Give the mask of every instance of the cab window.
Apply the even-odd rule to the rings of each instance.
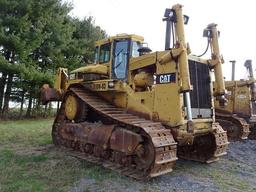
[[[140,42],[132,41],[131,52],[131,57],[136,57],[140,56],[139,53],[138,49],[141,48],[141,43]]]
[[[100,63],[105,63],[109,62],[110,58],[111,44],[112,43],[109,43],[105,44],[100,47],[99,62]]]
[[[113,74],[114,78],[121,79],[125,79],[127,74],[128,61],[129,53],[129,40],[117,40],[119,41],[115,41],[114,59],[113,68]]]

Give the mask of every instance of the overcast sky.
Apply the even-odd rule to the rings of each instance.
[[[186,36],[186,40],[190,45],[193,54],[199,55],[206,49],[206,39],[202,37],[203,29],[210,23],[217,23],[220,34],[220,49],[225,61],[223,66],[225,79],[230,79],[231,75],[231,67],[230,60],[236,60],[236,79],[245,78],[246,74],[243,64],[246,59],[252,59],[254,70],[256,65],[256,50],[255,46],[256,40],[256,10],[255,12],[256,5],[255,1],[249,0],[235,0],[231,1],[217,0],[178,0],[174,1],[166,0],[67,0],[73,3],[74,9],[70,15],[81,18],[88,16],[94,16],[96,24],[106,31],[110,36],[120,33],[131,33],[144,36],[145,40],[153,51],[160,51],[164,49],[165,29],[165,24],[162,20],[165,8],[170,8],[177,3],[184,5],[182,12],[190,17],[189,22],[185,29]]]

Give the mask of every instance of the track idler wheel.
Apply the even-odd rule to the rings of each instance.
[[[74,95],[71,94],[67,95],[65,105],[65,115],[67,119],[73,121],[77,122],[81,122],[85,120],[86,119],[86,115],[87,109],[86,104],[83,102],[78,98]]]

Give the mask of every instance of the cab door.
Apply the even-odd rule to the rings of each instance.
[[[114,43],[113,61],[112,70],[112,75],[113,79],[118,79],[122,80],[127,79],[128,66],[129,60],[129,53],[130,41],[127,39],[123,39],[125,40],[116,40]]]

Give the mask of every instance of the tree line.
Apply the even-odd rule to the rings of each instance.
[[[38,95],[40,88],[44,83],[53,84],[54,76],[55,72],[58,67],[66,67],[71,70],[84,65],[92,60],[94,43],[97,40],[106,37],[106,32],[99,27],[95,25],[93,17],[86,17],[82,20],[70,16],[69,14],[72,9],[72,4],[58,0],[0,0],[0,117],[7,116],[10,108],[10,103],[19,104],[19,117],[24,114],[28,117],[31,116],[32,109],[40,109],[40,104],[38,99]]]

